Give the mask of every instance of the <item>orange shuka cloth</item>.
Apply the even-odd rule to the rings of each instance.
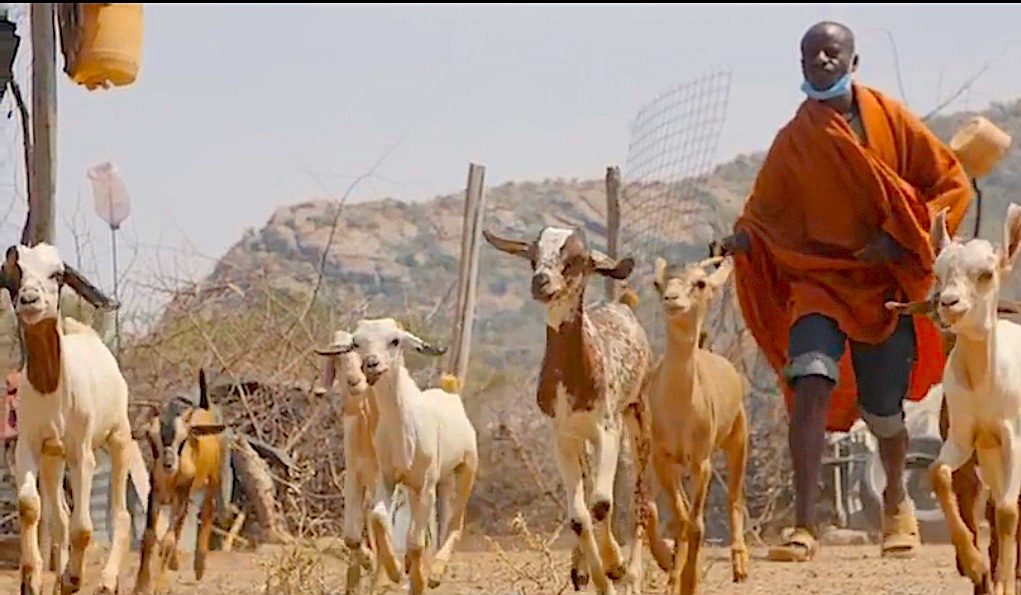
[[[929,242],[930,218],[948,206],[947,225],[953,234],[965,215],[973,193],[967,177],[956,157],[922,122],[899,103],[870,88],[855,83],[854,88],[868,142],[862,145],[840,113],[820,102],[806,99],[793,119],[778,134],[755,181],[753,190],[735,227],[748,233],[751,252],[734,257],[736,287],[745,322],[781,380],[789,413],[793,395],[781,376],[786,364],[790,325],[805,314],[818,313],[834,318],[851,340],[875,344],[891,335],[896,325],[896,315],[884,309],[886,300],[923,301],[931,288],[934,257]],[[917,362],[913,370],[908,399],[921,400],[933,384],[941,381],[944,362],[938,330],[929,318],[915,316]],[[827,420],[827,431],[847,431],[858,417],[857,390],[848,348],[839,363],[840,381],[833,393]],[[866,263],[853,255],[874,240],[882,228],[908,253],[900,263]]]

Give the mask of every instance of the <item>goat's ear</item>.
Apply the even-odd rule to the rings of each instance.
[[[1001,269],[1008,271],[1012,268],[1021,249],[1021,206],[1011,202],[1008,206],[1006,218],[1004,225],[1004,242],[1001,255]]]
[[[626,257],[616,261],[601,252],[597,250],[590,250],[590,259],[594,272],[606,277],[618,280],[624,280],[628,278],[633,270],[635,265],[634,259],[630,257]]]
[[[733,262],[729,259],[722,259],[715,271],[708,276],[708,282],[711,287],[718,288],[725,284],[733,270]]]
[[[946,217],[950,208],[944,208],[935,215],[932,222],[930,230],[930,240],[934,255],[937,256],[951,243],[951,238],[946,223]]]
[[[434,346],[424,341],[410,332],[405,330],[403,333],[404,338],[413,349],[420,354],[432,356],[439,356],[443,355],[447,352],[447,348]]]
[[[192,436],[204,436],[222,433],[227,427],[223,424],[198,424],[189,427],[189,434]]]
[[[3,287],[7,288],[13,300],[20,284],[20,271],[18,265],[18,254],[17,247],[12,245],[7,250],[4,262],[2,266]]]
[[[487,230],[483,230],[483,235],[487,242],[499,251],[516,256],[527,258],[531,251],[531,247],[528,243],[517,240],[503,238],[491,233]]]
[[[134,440],[147,440],[152,433],[158,431],[159,417],[159,411],[154,407],[147,407],[148,413],[143,415],[139,424],[132,432],[132,436]]]
[[[660,257],[655,260],[654,285],[656,290],[661,293],[665,290],[666,278],[665,279],[667,264],[668,264],[664,258]]]

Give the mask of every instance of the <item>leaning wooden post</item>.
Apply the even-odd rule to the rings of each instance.
[[[479,257],[485,207],[484,192],[484,182],[485,166],[471,163],[469,169],[466,193],[462,235],[462,246],[459,271],[459,285],[453,339],[449,367],[449,372],[456,376],[461,386],[465,383],[468,366],[472,331],[476,300]]]
[[[30,189],[28,217],[22,236],[22,243],[30,246],[42,242],[55,244],[55,205],[57,100],[56,52],[55,29],[55,3],[33,3],[30,12],[30,29],[32,46],[31,139],[24,139],[30,143],[32,157],[27,174]]]
[[[619,201],[620,183],[620,172],[618,166],[612,166],[607,168],[605,180],[607,204],[607,255],[611,258],[617,258],[620,221]],[[615,301],[617,282],[607,277],[606,281],[606,293],[608,302]]]

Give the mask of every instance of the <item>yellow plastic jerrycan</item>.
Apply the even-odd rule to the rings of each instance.
[[[142,49],[143,27],[143,4],[86,3],[81,5],[80,42],[74,71],[71,75],[73,80],[91,90],[102,87],[131,85],[136,79],[140,68]]]
[[[978,116],[969,121],[959,129],[949,142],[949,146],[959,159],[969,176],[973,178],[981,178],[988,174],[1001,160],[1011,145],[1012,140],[1011,136],[984,117]]]

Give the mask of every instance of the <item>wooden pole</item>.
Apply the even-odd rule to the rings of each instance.
[[[29,212],[22,238],[23,243],[31,245],[41,242],[54,243],[56,147],[57,105],[56,53],[53,3],[32,3],[31,8],[32,82],[31,96],[32,104],[31,120],[32,126],[31,150],[32,156],[29,173]]]
[[[620,184],[620,171],[618,166],[612,166],[607,168],[605,180],[607,203],[607,255],[614,259],[618,257],[618,247],[620,220],[619,202]],[[616,289],[617,283],[612,279],[606,278],[606,289],[607,301],[616,301]]]
[[[485,166],[471,163],[469,168],[462,236],[462,248],[459,271],[459,285],[453,343],[450,362],[450,372],[456,376],[463,388],[467,373],[476,300],[479,257],[485,205],[484,194],[484,184]]]

